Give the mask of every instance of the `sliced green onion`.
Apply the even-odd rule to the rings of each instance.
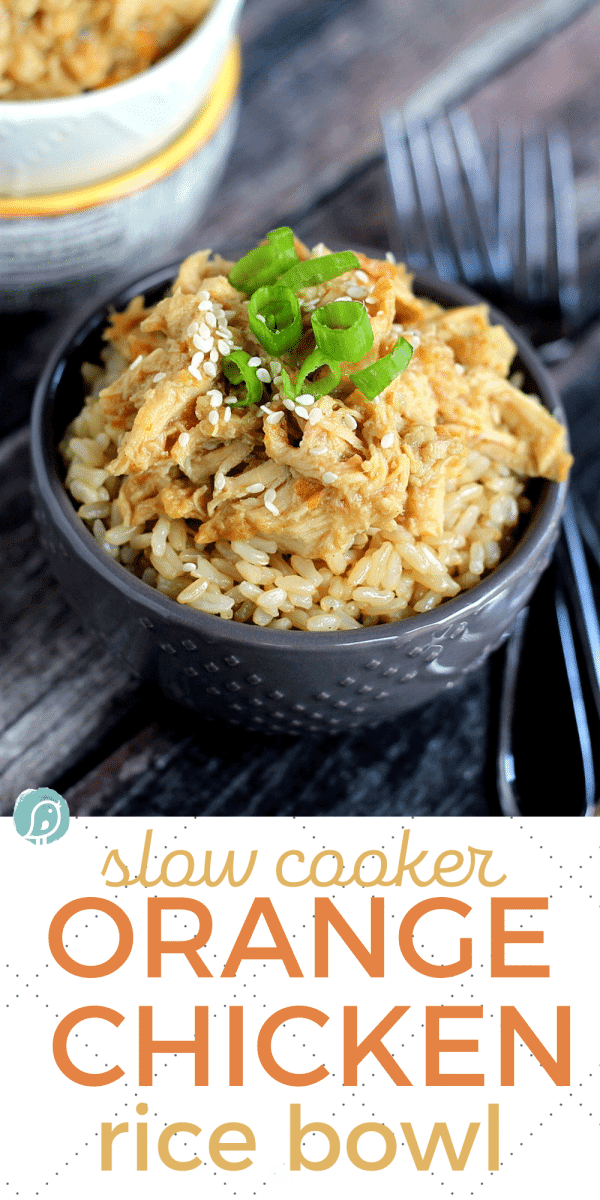
[[[252,295],[248,309],[248,318],[251,329],[263,347],[273,356],[281,354],[297,345],[303,333],[302,316],[298,299],[288,287],[275,285],[259,287]]]
[[[413,347],[405,338],[400,337],[391,352],[373,364],[351,375],[350,378],[356,387],[368,400],[372,400],[386,388],[409,363],[413,353]]]
[[[294,246],[293,231],[286,226],[267,232],[267,244],[256,247],[235,264],[229,273],[229,282],[238,290],[251,294],[260,287],[273,283],[279,275],[299,261]]]
[[[238,401],[233,407],[246,406],[260,403],[262,398],[263,390],[262,382],[258,379],[256,369],[248,366],[250,355],[244,351],[236,350],[225,356],[222,361],[222,366],[225,376],[234,386],[242,383],[246,384],[246,397]]]
[[[317,346],[327,358],[339,361],[358,362],[373,344],[374,336],[366,310],[361,304],[354,301],[336,301],[315,310],[311,319]]]
[[[299,262],[288,270],[279,278],[278,283],[288,287],[295,291],[314,286],[332,279],[348,271],[360,268],[359,259],[351,252],[346,251],[325,255],[320,257]]]
[[[341,382],[341,369],[338,362],[328,357],[317,346],[306,359],[303,364],[293,389],[293,394],[290,398],[295,399],[299,394],[310,393],[316,398],[331,392]],[[325,365],[329,368],[329,372],[326,376],[314,381],[307,381],[307,376]],[[282,369],[282,375],[284,382],[284,389],[288,395],[287,388],[291,383],[287,374]]]

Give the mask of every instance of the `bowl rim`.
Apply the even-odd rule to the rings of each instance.
[[[259,646],[295,653],[298,649],[321,654],[325,646],[336,652],[366,643],[373,644],[433,634],[442,626],[468,620],[473,613],[499,601],[508,582],[529,572],[532,552],[552,536],[565,503],[568,484],[545,481],[544,495],[520,539],[505,559],[479,583],[425,613],[382,624],[346,631],[311,631],[270,629],[231,620],[180,605],[126,571],[102,550],[77,513],[56,468],[58,450],[51,437],[55,395],[70,355],[106,322],[110,308],[123,308],[133,297],[169,284],[177,273],[178,261],[156,270],[90,306],[83,319],[79,316],[72,322],[46,364],[35,391],[31,417],[30,438],[33,480],[58,532],[80,558],[127,601],[146,610],[154,620],[177,625],[209,642]],[[497,308],[488,304],[491,322],[503,325],[516,343],[521,362],[536,383],[542,402],[568,429],[563,406],[549,374],[528,340]],[[450,306],[487,302],[463,284],[442,280],[428,271],[415,272],[413,282],[417,294],[429,295]]]
[[[36,193],[15,197],[0,197],[0,220],[21,220],[27,218],[61,217],[126,198],[161,181],[176,171],[206,146],[223,123],[235,104],[241,77],[241,52],[239,42],[235,39],[227,49],[216,76],[199,110],[188,124],[166,145],[139,163],[107,178],[59,192]]]
[[[177,72],[179,60],[185,57],[190,50],[198,51],[205,40],[209,44],[214,33],[218,32],[223,19],[223,10],[232,7],[232,17],[242,8],[243,0],[215,0],[205,16],[176,47],[149,66],[124,80],[104,88],[81,92],[71,96],[50,97],[37,100],[0,100],[0,115],[7,120],[48,120],[74,118],[80,119],[98,108],[104,109],[116,103],[132,101],[136,93],[142,85],[138,81],[157,80],[167,63]],[[220,65],[217,60],[211,80]],[[208,54],[208,45],[204,48]]]

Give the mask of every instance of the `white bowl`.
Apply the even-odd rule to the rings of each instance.
[[[117,85],[69,97],[29,101],[0,101],[0,196],[19,197],[80,187],[128,170],[168,145],[193,120],[212,84],[235,32],[243,0],[217,0],[204,20],[179,47],[145,71]]]
[[[112,280],[135,272],[140,261],[151,266],[176,257],[180,246],[196,223],[222,173],[235,133],[238,111],[237,93],[240,75],[240,55],[237,43],[227,54],[209,98],[189,127],[170,145],[141,166],[103,182],[75,190],[18,199],[0,199],[0,308],[4,310],[51,309],[69,304],[69,289],[85,289],[86,299],[107,287]]]

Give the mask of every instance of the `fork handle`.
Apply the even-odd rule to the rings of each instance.
[[[481,37],[454,57],[423,85],[409,96],[402,107],[405,120],[422,119],[448,106],[463,101],[475,91],[489,82],[513,63],[524,57],[594,6],[597,0],[542,0],[521,13],[512,14],[494,25]]]

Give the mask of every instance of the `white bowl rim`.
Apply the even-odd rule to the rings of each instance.
[[[214,0],[212,9],[177,47],[144,70],[116,84],[66,97],[51,97],[46,99],[13,101],[0,99],[0,128],[3,119],[15,121],[73,118],[85,116],[89,112],[131,100],[139,90],[145,90],[147,80],[156,79],[165,68],[165,64],[176,67],[180,58],[184,58],[191,49],[201,47],[202,41],[211,41],[213,30],[217,28],[222,18],[222,10],[228,6],[241,7],[243,0]],[[225,53],[231,39],[227,39]],[[215,72],[218,67],[218,61],[215,65]]]

